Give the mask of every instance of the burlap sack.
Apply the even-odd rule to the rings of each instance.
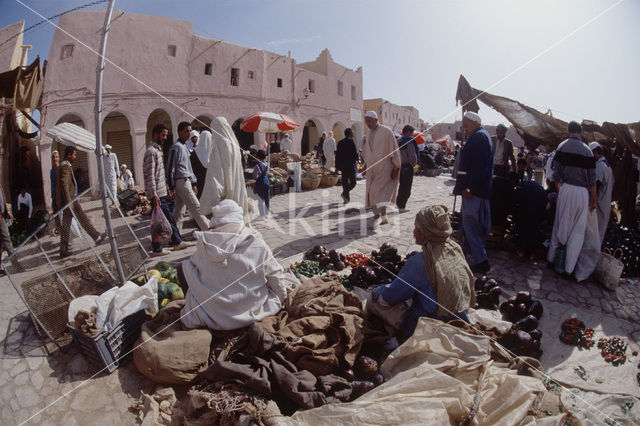
[[[141,333],[133,353],[133,360],[139,372],[154,382],[164,384],[182,384],[191,382],[196,376],[200,369],[207,366],[212,336],[208,329],[187,329],[179,319],[181,310],[185,305],[185,300],[177,300],[168,304],[158,316],[142,325]]]

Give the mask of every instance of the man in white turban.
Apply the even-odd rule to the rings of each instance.
[[[248,201],[242,164],[242,153],[236,137],[226,118],[222,117],[215,117],[211,124],[212,133],[206,136],[209,132],[202,132],[201,139],[195,150],[196,154],[207,170],[204,186],[200,200],[202,211],[208,211],[223,200],[233,200],[242,208],[246,224],[249,220],[248,207]]]
[[[395,203],[398,189],[401,161],[398,145],[392,130],[386,126],[378,124],[377,114],[373,111],[368,111],[365,115],[365,122],[369,130],[362,152],[362,156],[366,164],[363,174],[366,174],[366,195],[365,206],[373,208],[374,216],[369,228],[375,229],[380,225],[387,224],[386,208],[388,204]]]
[[[225,199],[212,209],[211,230],[202,232],[196,231],[197,248],[195,253],[181,264],[188,287],[185,304],[181,312],[181,319],[184,325],[190,328],[207,328],[215,330],[232,330],[246,327],[268,316],[278,314],[286,297],[285,278],[283,268],[275,259],[270,249],[259,232],[244,225],[244,210],[232,200]]]
[[[282,151],[293,152],[293,142],[290,137],[291,136],[287,133],[286,133],[280,142],[280,150]]]

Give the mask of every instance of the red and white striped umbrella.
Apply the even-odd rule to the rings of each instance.
[[[267,112],[259,112],[246,118],[240,125],[240,129],[246,132],[258,132],[273,133],[291,131],[297,129],[300,125],[286,115],[282,114]]]

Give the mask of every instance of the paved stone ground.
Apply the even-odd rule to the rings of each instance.
[[[28,420],[30,424],[114,424],[130,424],[135,422],[135,415],[128,407],[144,392],[150,392],[156,387],[137,372],[130,359],[125,360],[115,373],[93,376],[94,370],[84,359],[73,343],[60,349],[39,339],[20,299],[5,277],[0,282],[0,382],[5,384],[0,391],[2,424],[20,424]],[[352,195],[353,204],[342,206],[339,187],[295,194],[280,195],[272,198],[272,218],[254,221],[254,226],[262,232],[277,258],[286,266],[289,258],[317,244],[329,245],[333,247],[356,246],[369,251],[386,242],[396,245],[402,254],[419,249],[412,237],[414,214],[424,205],[438,203],[453,207],[452,180],[444,177],[433,178],[415,177],[408,213],[400,214],[394,208],[390,210],[391,224],[382,227],[377,233],[371,234],[359,212],[358,200],[363,200],[364,184],[358,184]],[[503,251],[490,251],[489,255],[493,268],[489,275],[502,281],[505,291],[512,294],[520,290],[531,290],[534,298],[566,304],[568,308],[583,308],[598,314],[617,317],[625,330],[629,330],[627,337],[636,342],[640,341],[640,279],[634,286],[623,280],[615,292],[607,291],[591,280],[579,284],[561,279],[541,261],[520,260],[514,253]],[[129,218],[145,245],[149,245],[148,218]],[[162,260],[177,261],[186,258],[195,250],[191,248],[164,256]],[[184,235],[189,233],[193,223],[186,223]],[[151,265],[159,259],[149,259]]]

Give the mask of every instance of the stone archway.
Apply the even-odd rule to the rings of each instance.
[[[78,186],[78,194],[89,187],[89,153],[81,150],[77,150],[77,155],[75,160],[72,165]],[[66,123],[70,123],[86,129],[86,124],[80,116],[74,113],[67,113],[57,120],[56,124]],[[51,152],[58,151],[60,161],[64,160],[64,152],[67,146],[54,140],[51,147]]]
[[[336,122],[333,126],[332,128],[333,134],[334,139],[336,139],[336,141],[340,140],[345,137],[344,136],[344,131],[347,127],[342,123],[340,122]]]
[[[102,123],[102,130],[103,146],[108,144],[112,146],[112,152],[116,154],[120,165],[126,164],[128,168],[134,175],[134,180],[141,182],[143,177],[135,175],[132,132],[130,120],[122,113],[117,111],[113,111],[106,115]]]
[[[167,159],[168,151],[174,140],[173,133],[173,122],[169,114],[165,110],[158,108],[151,112],[147,120],[147,131],[145,137],[147,148],[151,141],[153,128],[159,124],[163,124],[168,130],[168,134],[167,139],[163,147],[163,156],[165,164]]]
[[[245,118],[239,118],[233,122],[232,126],[232,130],[233,130],[240,145],[243,150],[248,150],[254,143],[254,134],[249,132],[245,132],[240,129],[240,125]]]
[[[303,129],[303,133],[301,141],[301,153],[303,156],[312,151],[317,144],[318,146],[321,132],[317,120],[309,119],[305,124]]]

